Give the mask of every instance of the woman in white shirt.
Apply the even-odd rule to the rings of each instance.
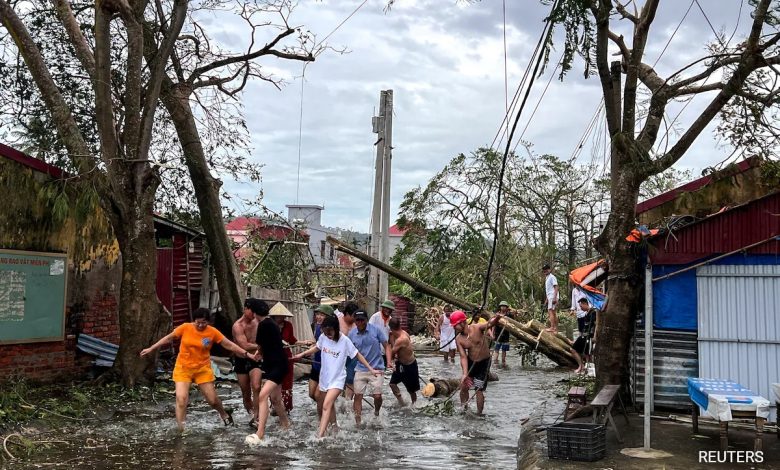
[[[376,375],[382,375],[383,371],[373,369],[347,336],[340,333],[338,318],[329,316],[322,322],[321,329],[322,333],[317,341],[316,345],[307,350],[292,357],[294,361],[321,351],[321,361],[319,388],[323,393],[319,395],[322,402],[322,414],[317,437],[324,437],[330,422],[335,423],[335,401],[344,389],[346,378],[346,372],[345,365],[348,358],[357,358],[370,372]]]

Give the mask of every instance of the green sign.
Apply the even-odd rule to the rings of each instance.
[[[0,344],[60,341],[64,339],[65,304],[67,268],[67,254],[29,252],[0,249]]]

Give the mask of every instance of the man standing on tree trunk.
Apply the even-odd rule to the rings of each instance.
[[[556,312],[559,296],[559,289],[557,279],[551,272],[551,268],[549,264],[545,264],[542,269],[545,280],[545,285],[546,305],[550,326],[545,330],[556,334],[558,330],[558,322]]]
[[[499,312],[488,322],[468,325],[464,311],[459,310],[452,313],[450,320],[456,332],[456,343],[463,374],[461,381],[460,394],[461,404],[465,409],[469,400],[469,390],[474,389],[477,403],[477,413],[482,414],[484,407],[484,392],[487,386],[491,357],[488,340],[484,332],[493,327],[503,315]]]

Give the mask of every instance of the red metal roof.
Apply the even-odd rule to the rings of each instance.
[[[400,229],[396,223],[389,228],[388,233],[389,236],[396,236],[401,237],[406,233],[407,233],[409,229]]]
[[[650,210],[665,203],[673,200],[683,194],[695,191],[714,181],[733,176],[736,174],[742,173],[753,167],[760,165],[761,161],[759,158],[753,157],[744,160],[736,164],[736,169],[715,175],[708,175],[690,182],[652,198],[637,204],[636,209],[637,215]]]
[[[773,237],[780,237],[780,190],[758,199],[717,213],[674,231],[655,237],[651,240],[650,258],[653,264],[687,264],[715,255],[729,253]],[[746,251],[751,254],[780,254],[780,241],[774,240]]]
[[[63,170],[55,166],[25,154],[4,144],[0,143],[0,156],[13,160],[35,170],[49,175],[55,178],[61,178],[67,175]]]

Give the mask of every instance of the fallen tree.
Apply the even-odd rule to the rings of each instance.
[[[458,378],[437,378],[433,377],[422,389],[422,395],[427,398],[444,397],[449,397],[459,389],[461,380]],[[498,381],[499,379],[498,375],[494,372],[490,370],[488,378],[488,382]]]
[[[532,320],[524,324],[503,316],[498,322],[499,327],[504,328],[512,335],[534,350],[546,356],[560,366],[571,367],[576,367],[577,363],[570,342],[564,336],[546,331],[540,322]],[[326,240],[338,250],[363,261],[370,265],[375,267],[408,284],[416,290],[471,312],[477,311],[479,306],[462,300],[412,277],[406,273],[390,265],[359,251],[347,243],[328,236]]]

